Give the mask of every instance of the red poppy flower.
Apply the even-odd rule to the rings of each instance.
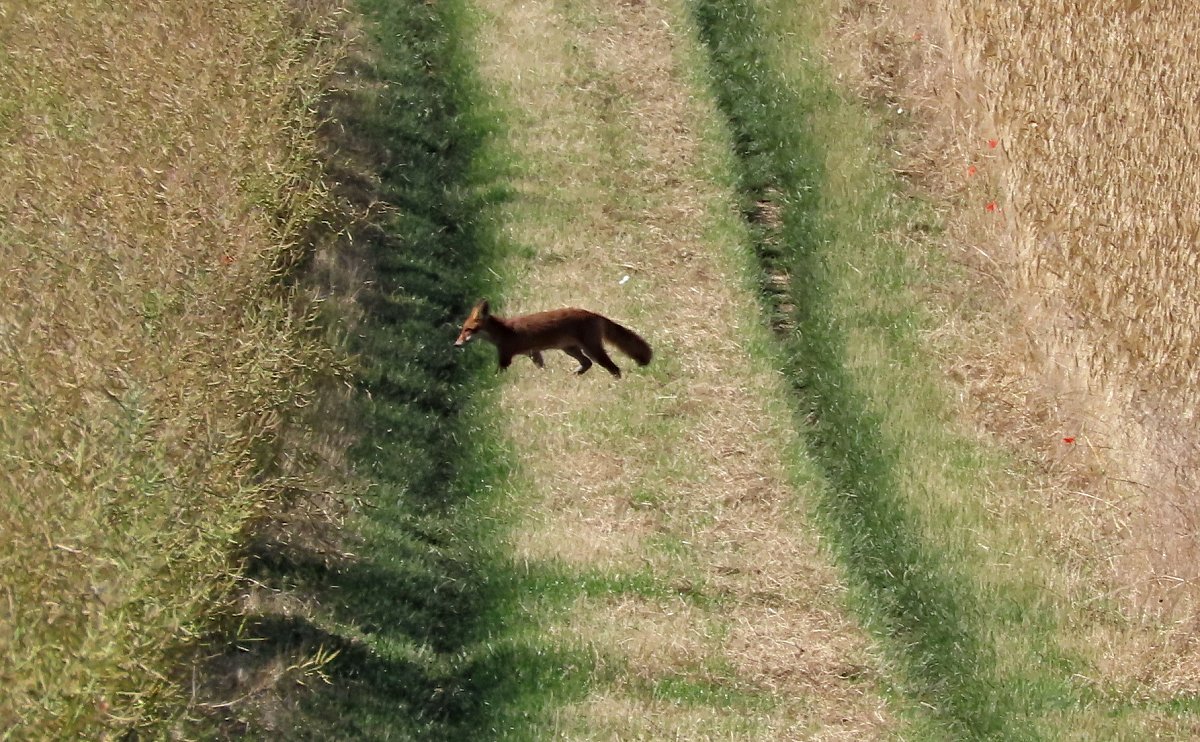
[[[1062,438],[1063,443],[1069,445],[1074,443],[1076,439],[1072,436],[1068,436]]]
[[[993,213],[999,210],[999,207],[995,201],[991,201],[986,204],[985,208],[988,213]]]
[[[967,169],[967,175],[970,177],[974,176],[977,172],[976,166],[970,165]]]
[[[988,140],[988,144],[989,148],[995,149],[999,144],[999,140],[994,138]]]

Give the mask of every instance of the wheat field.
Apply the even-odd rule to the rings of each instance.
[[[1119,378],[1182,403],[1183,422],[1191,422],[1196,408],[1199,305],[1195,299],[1200,283],[1196,244],[1200,231],[1200,213],[1193,204],[1200,184],[1200,153],[1193,136],[1200,123],[1200,53],[1194,43],[1200,24],[1190,3],[1136,4],[1127,12],[1090,13],[1075,3],[1041,2],[1022,8],[958,8],[963,47],[970,65],[981,70],[988,110],[1006,150],[1005,170],[1021,289],[1039,296],[1062,320],[1051,334],[1064,348],[1075,347],[1081,354],[1070,371],[1094,369],[1097,378]],[[1069,336],[1075,328],[1091,336],[1086,348]]]
[[[976,317],[952,319],[946,333],[958,336],[947,366],[969,401],[971,423],[1033,464],[1029,488],[1042,496],[1032,506],[1063,573],[1083,651],[1096,654],[1100,673],[1120,684],[1165,696],[1194,685],[1200,671],[1193,651],[1198,509],[1194,499],[1200,450],[1194,429],[1198,410],[1198,264],[1200,153],[1193,136],[1200,119],[1200,23],[1190,2],[1120,3],[1106,10],[1072,0],[1037,0],[1020,4],[909,0],[888,4],[840,2],[837,34],[846,47],[829,52],[864,97],[891,116],[898,172],[939,205],[945,219],[944,245],[974,276],[950,302]],[[1090,621],[1100,606],[1113,606],[1122,618],[1104,626]]]
[[[1194,43],[1200,28],[1194,7],[1187,3],[1127,3],[1121,11],[1098,13],[1079,3],[1039,2],[1022,9],[960,7],[956,12],[967,64],[980,72],[989,116],[1005,149],[998,176],[1006,205],[1012,282],[1036,325],[1031,340],[1043,372],[1055,378],[1078,429],[1063,431],[1097,450],[1104,477],[1090,493],[1125,513],[1113,535],[1112,585],[1126,616],[1154,616],[1173,623],[1166,651],[1132,648],[1153,670],[1151,684],[1166,693],[1191,684],[1196,665],[1185,640],[1195,605],[1196,549],[1196,437],[1200,268],[1197,264],[1200,212],[1194,205],[1200,186],[1200,151],[1193,138],[1200,116],[1200,51]]]

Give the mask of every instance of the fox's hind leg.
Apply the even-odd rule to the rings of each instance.
[[[592,365],[592,360],[585,355],[581,348],[573,346],[572,347],[562,348],[567,354],[579,361],[580,365],[575,372],[578,376],[587,372]]]
[[[583,351],[593,360],[611,373],[615,378],[621,378],[621,369],[615,364],[607,353],[601,342],[583,343]]]

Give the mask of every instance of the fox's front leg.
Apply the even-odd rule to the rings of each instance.
[[[542,355],[540,351],[533,351],[528,354],[536,366],[540,369],[544,369],[544,360]]]
[[[513,359],[513,355],[500,352],[499,357],[498,373],[507,369],[511,364]]]

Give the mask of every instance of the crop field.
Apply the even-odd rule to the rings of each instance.
[[[951,322],[948,366],[971,404],[973,419],[999,443],[1013,447],[1037,471],[1042,525],[1066,563],[1078,564],[1064,587],[1109,601],[1122,618],[1087,629],[1085,643],[1102,649],[1097,668],[1117,682],[1166,699],[1196,686],[1194,639],[1196,532],[1195,340],[1197,211],[1190,207],[1200,155],[1190,140],[1198,114],[1200,52],[1186,40],[1198,33],[1196,16],[1188,3],[1130,4],[1100,15],[1080,3],[1037,2],[1014,5],[916,1],[889,4],[842,3],[839,12],[840,48],[830,55],[863,97],[887,113],[900,159],[896,167],[916,190],[935,199],[945,214],[943,242],[975,279],[945,295],[978,316]]]
[[[311,377],[329,355],[305,339],[306,308],[289,303],[276,279],[321,195],[312,166],[308,104],[319,92],[330,55],[319,50],[321,15],[295,16],[283,4],[189,3],[186,10],[163,3],[38,2],[0,2],[0,317],[0,679],[0,730],[33,729],[37,738],[68,738],[107,727],[134,728],[178,713],[183,688],[171,677],[186,647],[213,624],[213,602],[233,579],[228,545],[289,486],[302,486],[304,473],[280,467],[276,454],[285,417],[312,394]]]
[[[992,125],[1006,150],[996,176],[1003,187],[1008,234],[1001,256],[1032,329],[1030,346],[1040,371],[1055,382],[1076,426],[1071,434],[1098,451],[1113,485],[1102,497],[1126,514],[1117,525],[1113,576],[1128,614],[1153,613],[1172,621],[1192,616],[1197,608],[1197,469],[1200,459],[1195,430],[1200,404],[1200,301],[1200,213],[1193,204],[1200,182],[1200,154],[1193,137],[1200,120],[1200,50],[1191,41],[1200,31],[1200,21],[1188,3],[1132,4],[1122,12],[1100,15],[1050,2],[989,13],[961,8],[965,56],[983,84]],[[1193,660],[1184,679],[1164,680],[1170,686],[1190,686],[1197,677]]]
[[[465,0],[168,4],[0,0],[0,602],[0,737],[383,739],[1186,739],[1200,732],[1196,638],[1196,317],[1200,98],[1200,23],[1184,2],[1128,3],[1104,15],[1064,0],[976,4],[951,0],[627,0]],[[458,322],[480,295],[502,316],[575,304],[614,317],[655,347],[651,365],[575,376],[562,353],[547,351],[545,370],[521,356],[502,374],[486,340],[453,349]]]

